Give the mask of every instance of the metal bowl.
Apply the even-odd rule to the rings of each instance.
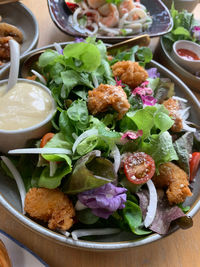
[[[0,204],[2,205],[23,224],[41,235],[51,239],[64,245],[76,248],[90,250],[101,251],[118,250],[127,248],[131,248],[144,245],[163,238],[164,236],[158,234],[154,234],[144,237],[135,237],[131,232],[122,232],[118,234],[107,236],[101,236],[95,239],[95,241],[81,240],[76,241],[71,238],[67,238],[59,233],[50,230],[27,217],[22,214],[20,198],[17,187],[14,180],[11,179],[0,174]],[[197,124],[200,124],[200,106],[198,101],[186,85],[178,78],[174,74],[158,63],[152,60],[148,67],[156,67],[163,77],[168,77],[174,82],[175,86],[176,95],[189,99],[188,102],[191,107],[191,116],[190,120]],[[193,217],[200,208],[200,198],[199,194],[200,190],[200,180],[196,179],[194,182],[193,196],[186,200],[185,204],[191,206],[191,208],[187,215]],[[54,49],[53,45],[50,45],[30,52],[21,58],[21,63],[33,53],[48,48]],[[0,75],[0,79],[7,78],[9,69],[7,66]],[[178,226],[173,226],[168,235],[179,229]],[[199,169],[197,176],[200,176],[200,171]],[[65,45],[68,43],[61,43],[61,45]]]

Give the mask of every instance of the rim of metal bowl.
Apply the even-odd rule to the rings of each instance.
[[[57,242],[70,247],[81,249],[99,251],[105,251],[118,250],[136,247],[149,244],[150,243],[161,239],[167,236],[180,229],[177,225],[167,235],[163,236],[155,233],[146,237],[144,237],[136,241],[134,240],[125,241],[109,242],[101,242],[81,240],[76,241],[71,238],[65,236],[56,232],[51,231],[51,230],[40,225],[27,217],[20,212],[15,208],[12,205],[9,201],[7,201],[5,197],[0,193],[0,204],[14,216],[19,222],[23,224],[31,230],[42,236],[44,236]],[[200,105],[198,101],[194,95],[184,83],[180,79],[167,69],[158,63],[152,60],[153,65],[165,72],[174,79],[174,81],[180,85],[186,92],[197,106],[200,110]],[[193,204],[190,211],[186,214],[192,218],[197,212],[200,208],[200,195],[197,200]],[[36,49],[28,53],[21,58],[22,61],[28,56],[40,50],[49,48],[53,48],[53,45],[48,45],[48,46]],[[66,42],[64,43],[60,43],[62,46],[73,42]],[[9,66],[5,66],[4,72],[8,71]]]

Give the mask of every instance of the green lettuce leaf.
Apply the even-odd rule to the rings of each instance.
[[[173,145],[171,136],[168,131],[164,132],[159,135],[151,135],[148,139],[147,141],[143,141],[141,145],[141,151],[142,151],[150,155],[154,160],[157,168],[158,168],[160,164],[167,162],[173,161],[174,160],[178,160],[178,157]]]
[[[81,43],[77,43],[69,44],[64,48],[63,53],[66,59],[68,59],[66,62],[67,66],[79,72],[85,71],[87,72],[91,72],[97,69],[101,62],[101,55],[99,50],[95,45],[90,43],[80,42]]]
[[[155,128],[160,130],[161,133],[170,129],[174,122],[168,115],[168,112],[166,108],[162,105],[157,104],[153,106],[147,106],[143,109],[142,109],[135,111],[128,112],[126,115],[135,123],[139,130],[143,130],[143,134],[142,138],[144,139],[150,136],[152,128],[155,127]]]
[[[100,151],[94,150],[81,158],[77,161],[75,165],[72,173],[63,187],[63,191],[67,194],[75,194],[88,190],[99,187],[116,179],[116,174],[115,174],[112,162],[108,160],[105,158],[101,158],[100,155]]]
[[[132,232],[137,235],[146,235],[150,233],[151,233],[151,231],[143,229],[142,228],[142,213],[140,207],[135,203],[129,200],[127,200],[125,204],[125,208],[123,210],[123,215],[125,220],[129,226]]]

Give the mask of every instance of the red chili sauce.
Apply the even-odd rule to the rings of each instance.
[[[200,59],[197,54],[192,51],[191,51],[187,49],[184,49],[180,48],[182,49],[177,49],[177,53],[180,54],[178,55],[185,59],[190,60],[200,60]]]

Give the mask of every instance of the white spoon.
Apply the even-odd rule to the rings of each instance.
[[[19,64],[20,52],[20,48],[18,42],[17,42],[13,39],[11,40],[9,40],[10,52],[10,59],[11,57],[10,64],[10,69],[8,81],[7,87],[5,93],[7,93],[17,82],[19,71]]]

